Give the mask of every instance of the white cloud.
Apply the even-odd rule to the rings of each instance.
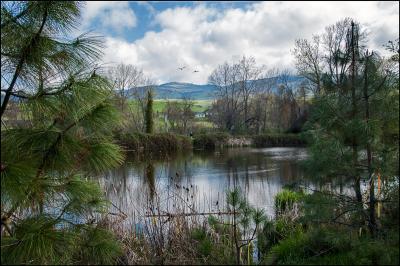
[[[370,48],[382,50],[382,45],[399,37],[399,2],[273,2],[269,1],[253,4],[247,10],[236,8],[220,9],[212,8],[203,4],[198,4],[192,7],[180,7],[167,9],[155,15],[155,21],[162,27],[160,32],[147,32],[144,37],[131,43],[124,40],[108,37],[106,41],[107,48],[105,58],[107,62],[123,62],[140,66],[160,82],[179,81],[183,82],[206,83],[208,76],[217,65],[242,55],[254,56],[258,63],[273,67],[293,67],[293,58],[290,52],[296,38],[309,38],[316,33],[322,33],[325,27],[334,23],[346,17],[352,17],[370,30]],[[96,6],[88,13],[89,17],[103,8]],[[176,69],[184,65],[188,67],[182,71]],[[201,72],[193,73],[194,68]]]
[[[99,22],[98,26],[105,28],[111,29],[117,32],[122,32],[123,29],[128,28],[132,28],[136,27],[137,21],[136,16],[134,12],[129,6],[129,2],[123,1],[87,1],[82,16],[82,28],[88,28],[91,23],[95,20]]]
[[[150,2],[146,1],[138,1],[137,4],[140,5],[144,6],[147,10],[149,13],[150,18],[151,16],[155,16],[157,12],[155,8],[154,8]]]

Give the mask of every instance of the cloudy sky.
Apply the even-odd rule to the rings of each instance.
[[[106,48],[103,62],[109,65],[120,63],[132,64],[140,67],[158,83],[164,83],[173,81],[205,84],[210,73],[219,64],[238,59],[243,55],[255,57],[257,63],[264,64],[268,67],[293,68],[294,63],[291,51],[297,38],[309,38],[316,33],[322,33],[325,27],[345,17],[352,17],[366,27],[369,33],[370,47],[383,52],[382,45],[388,41],[397,39],[399,35],[399,2],[247,2],[117,2],[87,2],[83,10],[80,30],[96,32],[104,36]],[[176,68],[186,66],[182,71]]]

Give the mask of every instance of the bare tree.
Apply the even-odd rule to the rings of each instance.
[[[281,131],[285,131],[289,129],[294,122],[298,117],[299,113],[298,108],[298,104],[296,100],[295,95],[294,89],[290,83],[290,78],[292,75],[291,70],[285,69],[279,72],[277,83],[278,89],[276,100],[277,102],[275,107],[279,109],[276,112],[278,119],[278,129]]]
[[[295,41],[295,47],[293,51],[296,61],[296,67],[300,75],[304,76],[306,78],[316,85],[312,87],[315,94],[319,94],[321,89],[322,67],[323,69],[322,60],[322,56],[320,48],[321,44],[321,37],[317,35],[314,35],[311,41],[304,39],[299,39]]]
[[[209,77],[209,82],[217,87],[217,98],[218,98],[211,108],[212,118],[216,124],[231,132],[237,131],[241,129],[249,127],[253,123],[256,118],[251,115],[250,103],[255,95],[262,92],[266,84],[264,84],[262,78],[263,68],[258,66],[254,58],[243,56],[239,62],[230,64],[226,63],[217,67]]]
[[[271,125],[270,121],[271,117],[269,115],[271,110],[271,105],[273,101],[274,88],[276,88],[278,77],[279,71],[274,68],[266,71],[265,70],[265,74],[261,74],[255,85],[256,87],[254,91],[251,95],[249,103],[249,108],[248,121],[246,125],[247,129],[255,133],[261,133],[266,131],[267,127]]]
[[[218,125],[230,131],[234,130],[237,123],[237,118],[240,114],[240,110],[242,103],[240,99],[241,93],[240,87],[238,86],[239,78],[239,69],[238,65],[229,65],[226,61],[223,65],[219,65],[212,73],[209,78],[209,83],[214,85],[217,87],[217,91],[216,95],[218,99],[215,102],[212,107],[211,113],[215,113],[212,116],[213,121]]]
[[[169,122],[171,129],[177,133],[186,134],[190,131],[193,126],[193,122],[195,115],[192,109],[194,104],[193,100],[189,98],[185,98],[181,101],[174,101],[172,102],[168,101],[164,112]]]
[[[125,108],[126,100],[132,96],[132,89],[136,88],[143,84],[144,78],[143,70],[133,65],[127,65],[122,63],[118,65],[109,68],[107,74],[108,77],[112,83],[114,89],[120,97],[120,103],[121,109],[124,113]]]
[[[262,72],[262,68],[257,66],[254,58],[252,57],[246,58],[244,55],[238,64],[239,74],[239,84],[243,100],[244,118],[244,125],[247,126],[252,119],[249,115],[249,103],[250,99],[257,91],[260,87],[258,81],[261,77]]]
[[[108,68],[107,76],[112,83],[115,91],[119,98],[120,107],[126,118],[126,125],[128,130],[132,130],[144,132],[145,126],[146,99],[148,91],[153,89],[153,80],[144,74],[143,70],[133,65],[119,64],[119,65]],[[128,103],[128,99],[133,99],[133,103]]]

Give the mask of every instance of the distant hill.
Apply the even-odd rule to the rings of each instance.
[[[211,100],[215,98],[215,94],[217,90],[215,85],[208,84],[204,85],[200,85],[189,83],[172,82],[154,86],[155,94],[155,99],[182,99],[188,97],[194,100]],[[301,83],[306,79],[299,76],[288,76],[287,81],[290,87],[294,89],[298,88]],[[259,86],[263,84],[274,78],[269,78],[265,79],[261,79],[256,81]],[[277,86],[284,81],[278,77],[276,86],[271,89],[276,92]],[[19,99],[12,96],[10,101],[18,101]],[[2,91],[1,96],[1,101],[3,101],[4,94]],[[143,87],[139,87],[139,89],[146,89]]]
[[[155,86],[156,98],[161,99],[182,99],[186,97],[197,100],[207,100],[215,98],[216,86],[208,84],[206,85],[200,85],[189,83],[169,82],[171,83],[166,83],[161,85]]]
[[[194,100],[210,100],[215,98],[215,94],[217,90],[216,86],[209,84],[204,85],[200,85],[189,83],[172,82],[154,86],[155,96],[156,99],[182,99],[188,97]],[[290,76],[286,78],[288,83],[292,88],[296,89],[305,78],[298,76]],[[264,83],[274,78],[269,78],[267,79],[261,79],[256,81],[260,86]],[[278,78],[277,85],[278,85],[284,81]],[[138,89],[145,89],[143,86]],[[276,90],[277,86],[272,89]]]

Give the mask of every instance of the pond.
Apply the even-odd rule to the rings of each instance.
[[[170,200],[171,198],[178,199],[185,203],[186,212],[194,211],[199,212],[217,212],[225,210],[226,191],[237,187],[245,195],[252,206],[264,209],[266,214],[270,217],[274,217],[274,196],[287,184],[298,182],[304,178],[299,162],[307,157],[306,148],[277,147],[273,148],[236,148],[224,149],[212,152],[205,152],[195,151],[173,157],[150,161],[139,161],[128,157],[125,163],[120,168],[112,170],[100,177],[99,181],[103,186],[108,199],[112,202],[115,208],[125,213],[131,220],[138,216],[148,214],[149,206],[158,207],[159,213],[171,213],[175,205]]]

